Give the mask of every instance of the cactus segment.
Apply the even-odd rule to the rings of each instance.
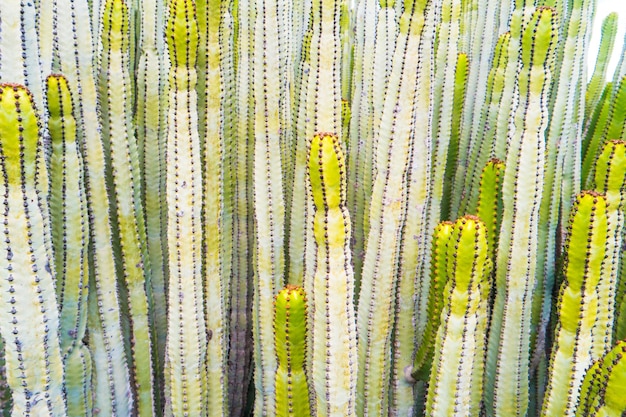
[[[462,126],[461,125],[463,113],[463,104],[465,100],[470,62],[466,53],[459,53],[457,57],[455,71],[454,88],[450,140],[448,150],[442,199],[442,203],[440,219],[449,219],[451,212],[456,211],[452,201],[453,184],[458,164]]]
[[[410,145],[413,140],[418,140],[423,144],[421,135],[428,132],[422,120],[416,120],[414,112],[421,112],[420,117],[428,118],[431,113],[422,106],[430,103],[431,84],[429,60],[425,64],[420,57],[423,52],[422,34],[426,21],[428,1],[415,1],[407,4],[399,22],[399,34],[393,59],[380,127],[377,133],[377,173],[374,181],[369,210],[370,226],[368,235],[358,300],[358,356],[357,415],[383,415],[387,412],[389,393],[389,380],[391,373],[391,363],[384,358],[391,347],[392,322],[395,310],[396,284],[394,276],[397,269],[407,196],[405,184],[410,152]]]
[[[254,156],[253,179],[255,228],[255,246],[254,291],[252,303],[254,351],[255,415],[268,415],[275,405],[275,385],[274,376],[277,365],[273,342],[273,332],[272,321],[274,296],[284,286],[285,258],[284,232],[285,224],[285,205],[282,175],[283,171],[283,163],[280,150],[282,139],[281,131],[280,94],[281,84],[279,43],[280,19],[278,12],[278,3],[274,0],[264,0],[256,4],[257,13],[254,19],[252,77],[254,84],[253,98],[255,105],[253,118],[254,128]]]
[[[426,403],[426,416],[460,416],[479,415],[481,402],[487,328],[489,289],[489,279],[492,269],[487,240],[487,232],[483,223],[476,216],[466,216],[457,220],[453,226],[445,224],[444,229],[451,229],[443,261],[445,268],[444,287],[441,294],[443,299],[439,324],[433,351],[433,364]]]
[[[165,42],[164,23],[165,2],[158,0],[144,0],[139,2],[140,25],[139,32],[135,115],[137,141],[142,183],[142,203],[145,210],[146,240],[146,250],[150,266],[150,285],[147,289],[151,315],[151,326],[155,358],[153,365],[156,376],[163,373],[167,327],[165,286],[167,266],[166,243],[164,238],[166,226],[165,213],[165,142],[166,78],[164,54]],[[158,377],[155,381],[155,408],[161,409],[161,402],[157,395],[163,390],[163,379]]]
[[[354,278],[349,249],[351,233],[350,217],[346,207],[347,192],[345,159],[337,136],[333,134],[317,134],[312,139],[309,149],[308,176],[315,207],[313,226],[317,252],[312,288],[314,295],[311,319],[317,321],[317,325],[312,329],[309,344],[314,346],[311,366],[312,388],[315,392],[315,409],[318,416],[355,416],[357,371],[356,367],[357,347],[355,311],[353,306],[354,288]]]
[[[204,309],[204,286],[202,276],[202,213],[201,150],[198,130],[195,58],[197,54],[198,34],[194,3],[190,0],[171,0],[168,5],[169,15],[166,27],[167,43],[171,64],[169,75],[168,127],[166,157],[167,176],[166,191],[168,222],[169,285],[168,290],[168,332],[166,350],[166,392],[170,398],[166,406],[166,415],[206,416],[206,358],[207,334]]]
[[[450,241],[454,227],[454,223],[445,221],[438,224],[433,234],[431,254],[430,279],[430,283],[428,299],[428,319],[426,327],[421,339],[421,344],[416,354],[413,366],[413,379],[425,379],[429,378],[430,372],[430,366],[438,328],[440,323],[444,299],[444,288],[446,285],[448,277],[447,272],[447,247]]]
[[[619,282],[620,264],[626,261],[623,254],[626,208],[626,142],[622,140],[614,140],[606,142],[595,165],[594,184],[595,190],[605,195],[609,206],[609,226],[606,234],[607,242],[607,251],[603,266],[602,274],[598,284],[600,297],[603,301],[600,307],[599,316],[598,331],[605,336],[604,351],[608,350],[612,345],[612,337],[614,332],[624,326],[620,323],[626,320],[620,312],[616,321],[616,300],[623,304],[625,282]]]
[[[44,150],[39,146],[40,139],[38,122],[33,105],[33,98],[24,86],[3,83],[0,87],[0,144],[2,181],[0,185],[0,193],[3,197],[4,237],[2,244],[3,255],[0,259],[0,283],[1,303],[5,308],[0,309],[0,334],[4,340],[7,380],[12,391],[13,401],[12,416],[41,415],[61,417],[67,415],[63,392],[63,367],[58,335],[59,325],[59,316],[51,264],[53,260],[48,258],[48,251],[45,247],[46,233],[40,202],[45,196],[39,195],[37,184],[45,176],[39,171],[46,166],[36,163]]]
[[[109,193],[114,222],[117,226],[114,230],[115,239],[119,239],[120,243],[121,268],[120,275],[124,277],[128,294],[128,302],[132,333],[133,371],[139,417],[155,415],[154,405],[152,345],[146,285],[150,278],[150,266],[146,251],[146,241],[143,205],[141,201],[141,184],[137,145],[132,122],[131,83],[130,70],[129,9],[123,0],[105,0],[102,21],[102,49],[100,59],[100,98],[103,139],[108,168],[110,169],[112,186]]]
[[[547,87],[551,80],[552,59],[556,32],[553,8],[538,8],[532,15],[522,34],[521,66],[518,76],[518,104],[514,117],[503,182],[503,215],[499,239],[496,274],[496,293],[489,337],[489,347],[487,359],[487,383],[485,389],[485,402],[488,416],[513,414],[525,415],[528,407],[528,393],[531,308],[536,269],[534,257],[538,246],[539,206],[543,192],[544,160],[545,154],[544,133],[547,127],[548,111],[547,104]]]
[[[91,354],[83,342],[86,333],[88,298],[88,228],[86,196],[83,174],[83,161],[78,147],[76,121],[73,115],[72,98],[66,78],[60,75],[52,75],[47,78],[48,130],[51,138],[50,167],[50,183],[49,196],[52,224],[52,239],[56,276],[57,299],[60,307],[60,318],[59,339],[65,367],[65,392],[69,416],[91,416],[93,404],[91,393],[91,379],[92,367]]]
[[[204,246],[203,250],[205,282],[205,311],[207,332],[211,335],[207,347],[207,409],[218,415],[228,415],[226,386],[228,386],[227,364],[228,332],[227,314],[229,293],[228,277],[230,277],[231,257],[230,239],[226,238],[232,223],[226,192],[224,163],[225,149],[223,100],[224,82],[221,65],[220,22],[222,15],[222,0],[196,1],[199,30],[201,39],[198,65],[205,73],[201,73],[198,88],[199,97],[204,97],[198,110],[201,119],[205,124],[199,128],[200,137],[205,138],[201,146],[204,151],[204,179],[203,200]]]
[[[305,359],[307,319],[307,305],[304,290],[300,287],[288,285],[277,294],[275,301],[274,328],[274,335],[278,366],[276,374],[276,408],[274,414],[278,417],[310,417],[309,389],[304,367]]]
[[[565,245],[566,249],[564,272],[564,280],[560,289],[557,308],[558,320],[555,331],[555,340],[550,362],[549,378],[541,416],[573,416],[578,403],[578,395],[586,370],[604,352],[605,334],[602,330],[601,306],[607,299],[601,295],[599,286],[604,268],[603,263],[607,255],[608,210],[606,197],[594,192],[584,192],[578,195],[570,218],[569,235]]]
[[[488,162],[483,171],[481,176],[477,210],[476,211],[477,216],[484,222],[487,232],[487,239],[489,247],[490,259],[495,260],[495,252],[498,245],[498,234],[502,216],[502,183],[505,167],[503,162],[494,158]]]
[[[580,396],[580,403],[576,413],[576,417],[622,417],[626,411],[626,403],[624,393],[624,386],[626,386],[626,341],[619,341],[608,353],[594,363],[586,373]]]
[[[607,69],[610,57],[612,53],[617,32],[618,20],[618,14],[614,12],[608,14],[602,23],[600,44],[597,57],[592,76],[586,88],[585,111],[585,118],[589,119],[600,100],[606,77]]]
[[[232,3],[234,42],[236,52],[233,57],[233,64],[236,68],[236,88],[233,106],[236,117],[233,129],[233,142],[235,186],[233,209],[235,220],[233,228],[233,249],[237,252],[234,256],[230,293],[230,344],[229,355],[230,369],[228,378],[230,386],[229,393],[229,404],[231,415],[241,417],[248,397],[248,386],[252,378],[251,365],[252,347],[249,342],[252,318],[249,303],[252,292],[252,256],[253,234],[252,205],[253,197],[251,169],[253,148],[250,140],[253,136],[252,129],[254,103],[252,102],[253,86],[249,79],[252,75],[253,49],[251,45],[255,10],[254,3],[247,0],[237,0]]]
[[[76,121],[73,115],[72,98],[66,78],[59,75],[47,77],[48,129],[51,137],[50,168],[50,183],[49,196],[52,224],[52,239],[56,277],[57,300],[60,306],[60,329],[59,334],[62,353],[66,354],[77,345],[81,345],[86,331],[88,284],[88,231],[86,197],[83,178],[83,163],[78,144],[76,133]]]

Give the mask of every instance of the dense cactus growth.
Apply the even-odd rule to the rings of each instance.
[[[626,49],[613,75],[607,73],[619,20],[615,13],[605,18],[596,66],[587,68],[591,23],[597,8],[596,0],[1,0],[0,5],[0,186],[3,234],[0,256],[0,416],[360,417],[365,416],[624,416],[626,312],[626,128]]]

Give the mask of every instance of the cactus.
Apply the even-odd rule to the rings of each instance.
[[[304,367],[305,359],[306,340],[307,308],[305,295],[303,288],[289,285],[277,294],[275,301],[274,328],[278,367],[276,373],[276,407],[273,415],[282,417],[295,416],[307,417],[311,416],[310,409],[309,389]]]
[[[586,373],[581,392],[579,405],[576,413],[576,417],[588,416],[614,416],[618,417],[623,415],[626,411],[626,405],[623,394],[623,387],[625,382],[626,350],[626,341],[620,341],[608,353],[598,360],[590,367]]]
[[[312,289],[314,296],[312,304],[312,318],[316,323],[310,338],[314,347],[311,367],[312,385],[315,395],[315,409],[318,416],[354,416],[356,404],[356,379],[357,375],[356,324],[355,312],[352,302],[354,298],[354,276],[352,271],[349,247],[351,232],[351,221],[346,205],[346,170],[345,160],[337,135],[322,133],[314,136],[309,147],[308,177],[315,206],[313,226],[317,251]]]
[[[202,190],[199,135],[198,130],[196,82],[197,74],[194,67],[199,39],[194,4],[191,0],[171,0],[168,5],[169,13],[166,29],[170,61],[169,78],[168,123],[166,158],[167,173],[166,194],[168,217],[169,288],[168,293],[168,334],[166,350],[165,368],[166,415],[206,415],[206,363],[207,335],[204,308],[204,290],[201,267],[202,230],[201,223],[202,200],[199,196]]]
[[[34,0],[0,0],[0,154],[5,177],[5,275],[0,325],[0,401],[3,415],[211,416],[328,415],[348,416],[489,415],[617,415],[623,411],[615,394],[621,381],[619,341],[626,333],[624,238],[624,119],[626,104],[626,47],[613,74],[607,72],[618,18],[610,14],[590,82],[585,67],[596,0],[294,0]],[[290,317],[273,309],[302,291],[276,297],[285,282],[306,290],[308,321],[290,301]],[[16,188],[6,179],[21,136],[23,147]],[[574,276],[575,258],[602,253],[604,261],[589,261],[579,284]],[[34,384],[48,390],[49,401],[41,401]],[[35,302],[9,302],[18,294]],[[617,344],[617,351],[590,365]],[[289,321],[289,345],[282,340]],[[580,219],[593,210],[593,221]]]
[[[433,348],[433,365],[426,404],[426,414],[430,416],[473,415],[479,414],[482,389],[488,311],[489,281],[492,265],[490,260],[485,225],[475,216],[465,216],[452,224],[445,253],[445,284],[442,290],[443,301],[438,329]]]
[[[51,138],[50,165],[50,193],[49,197],[52,223],[52,239],[56,277],[57,298],[60,310],[59,340],[65,366],[66,379],[65,384],[68,412],[70,416],[90,416],[92,411],[91,384],[92,364],[90,351],[83,343],[87,326],[87,306],[89,269],[87,252],[88,248],[88,228],[85,186],[83,176],[83,161],[78,146],[76,131],[76,121],[73,115],[72,98],[66,78],[58,74],[47,77],[48,128]]]
[[[608,252],[608,218],[607,199],[602,195],[592,192],[584,192],[577,197],[570,219],[568,240],[565,245],[566,249],[564,271],[564,279],[559,292],[558,305],[558,319],[555,331],[555,340],[550,362],[549,378],[542,412],[542,416],[563,415],[574,415],[576,410],[579,390],[586,370],[600,355],[604,350],[605,336],[602,331],[601,299],[607,299],[602,297],[600,283],[604,264],[611,256]]]
[[[36,115],[32,97],[25,87],[3,83],[0,87],[0,142],[3,180],[0,186],[4,201],[4,230],[1,283],[3,296],[0,325],[0,334],[4,340],[7,380],[13,394],[12,416],[29,415],[65,416],[66,406],[63,394],[63,366],[59,338],[59,314],[55,292],[53,259],[48,258],[44,233],[50,233],[44,227],[40,201],[46,198],[38,192],[37,182],[44,178],[40,171],[43,167],[36,162],[43,151],[39,132],[40,126]]]

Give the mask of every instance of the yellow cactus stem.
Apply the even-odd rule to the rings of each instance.
[[[66,408],[63,391],[64,371],[58,335],[59,325],[59,312],[55,293],[52,261],[45,246],[50,239],[43,234],[49,232],[44,226],[41,203],[45,197],[38,192],[37,182],[47,177],[40,170],[46,167],[36,162],[44,150],[40,147],[39,127],[33,104],[33,98],[24,86],[3,83],[0,87],[0,151],[2,163],[0,167],[0,194],[3,198],[3,218],[4,232],[0,260],[0,304],[4,306],[0,311],[0,334],[4,341],[7,381],[12,391],[13,403],[12,416],[66,416]]]
[[[569,233],[565,248],[564,279],[559,292],[557,308],[558,319],[555,331],[555,339],[550,362],[549,378],[541,416],[574,416],[578,402],[578,396],[585,372],[594,361],[604,353],[605,335],[602,325],[601,306],[609,302],[599,286],[604,268],[604,262],[610,258],[608,242],[609,214],[606,197],[590,190],[577,196],[570,218]]]
[[[622,417],[626,412],[626,397],[623,390],[626,385],[626,340],[618,342],[608,353],[594,363],[586,373],[581,392],[576,417]]]
[[[426,416],[474,416],[480,414],[484,368],[489,296],[489,279],[492,269],[487,240],[487,231],[483,222],[475,216],[467,215],[454,222],[445,252],[445,265],[446,283],[442,292],[443,300],[441,315],[433,351],[433,368],[431,372],[426,405]]]
[[[304,366],[305,360],[307,321],[307,304],[304,290],[299,286],[288,285],[276,295],[274,306],[275,310],[274,317],[274,336],[278,365],[276,375],[276,402],[274,415],[278,417],[307,417],[311,416],[310,407],[309,388]]]
[[[351,232],[350,218],[346,205],[346,165],[339,139],[335,134],[319,133],[313,137],[309,147],[308,178],[315,206],[313,225],[317,253],[312,289],[314,295],[311,306],[312,318],[317,323],[311,330],[310,343],[313,347],[313,356],[311,366],[312,387],[315,392],[315,409],[318,416],[348,417],[355,416],[357,371],[356,366],[357,349],[356,322],[353,303],[354,291],[354,276],[351,264],[350,242]]]
[[[450,241],[454,227],[454,223],[445,221],[438,224],[433,234],[431,254],[430,283],[428,301],[428,319],[426,327],[421,339],[421,343],[414,360],[412,371],[412,376],[415,380],[422,379],[428,379],[430,374],[430,368],[437,331],[439,327],[444,298],[443,297],[444,291],[447,281],[447,247]]]
[[[595,164],[594,183],[595,190],[606,195],[609,211],[609,226],[607,232],[607,257],[603,264],[603,271],[599,283],[600,296],[603,301],[600,310],[599,332],[605,335],[604,351],[611,349],[614,330],[620,340],[623,336],[625,319],[622,312],[624,308],[624,296],[626,285],[623,281],[619,282],[620,288],[617,288],[620,271],[620,261],[625,263],[624,250],[624,237],[626,198],[626,140],[612,140],[605,143]],[[616,299],[618,304],[617,320],[616,321]]]

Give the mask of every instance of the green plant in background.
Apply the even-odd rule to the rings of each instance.
[[[0,404],[3,416],[389,416],[622,416],[626,411],[622,390],[626,383],[626,269],[624,265],[626,180],[626,50],[611,80],[606,78],[618,21],[614,13],[605,19],[597,64],[590,75],[585,67],[594,0],[358,0],[145,0],[3,0],[0,6],[0,162],[4,234],[0,262]]]

